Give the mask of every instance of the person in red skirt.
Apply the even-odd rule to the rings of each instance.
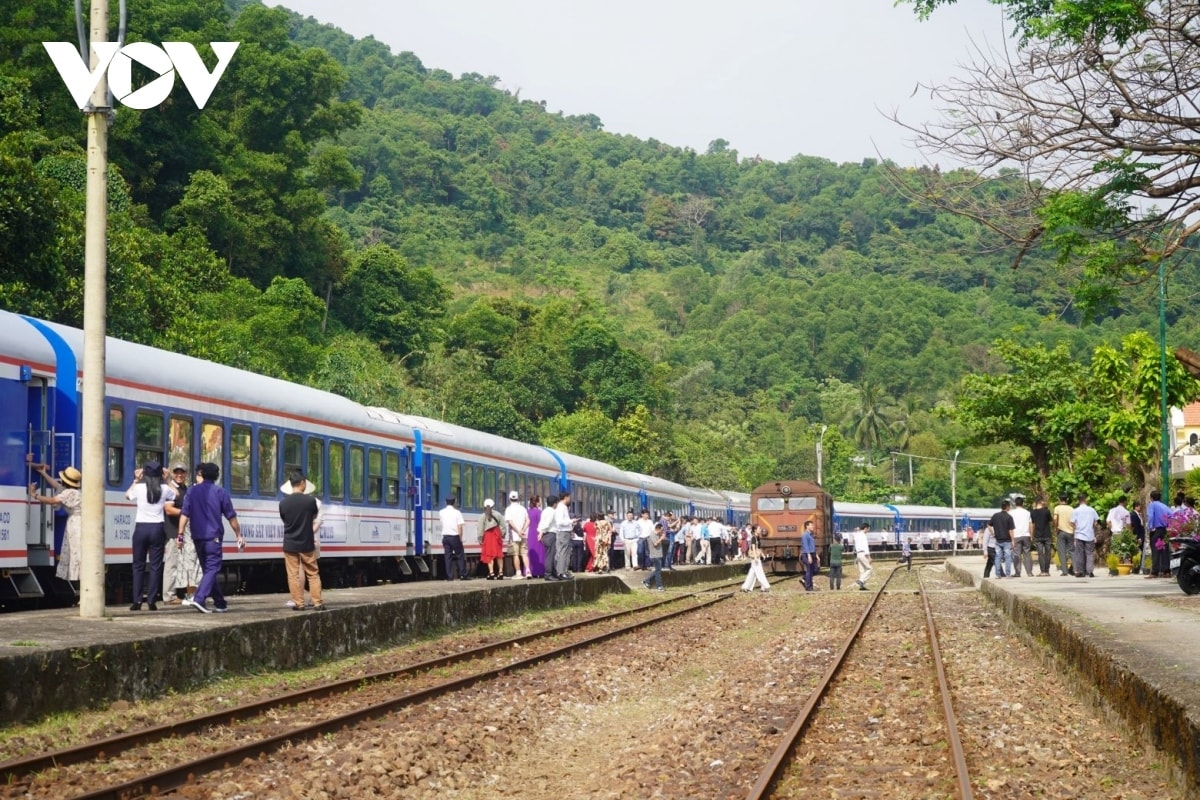
[[[481,531],[481,560],[488,568],[487,580],[502,580],[504,576],[504,547],[503,543],[504,519],[494,508],[494,501],[490,498],[484,501],[484,511],[480,518],[479,526]]]
[[[597,546],[597,533],[596,520],[599,515],[593,513],[583,525],[585,547],[588,554],[588,560],[585,567],[585,571],[590,572],[594,571],[596,562]]]

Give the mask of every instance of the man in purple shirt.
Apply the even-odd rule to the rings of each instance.
[[[216,483],[221,471],[216,464],[206,462],[198,466],[198,475],[201,480],[186,493],[179,521],[179,542],[190,525],[192,538],[198,559],[202,566],[203,576],[192,599],[182,601],[203,613],[212,613],[205,603],[210,596],[213,600],[215,612],[228,611],[227,603],[218,583],[218,577],[223,563],[222,544],[224,529],[222,518],[228,519],[236,537],[239,549],[245,547],[238,520],[227,491]]]
[[[1150,493],[1151,501],[1147,509],[1147,517],[1146,526],[1149,530],[1151,542],[1151,564],[1150,573],[1146,578],[1170,577],[1170,550],[1166,543],[1168,518],[1170,511],[1162,501],[1162,493],[1158,489]]]

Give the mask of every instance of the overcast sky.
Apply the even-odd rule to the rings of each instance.
[[[850,163],[880,154],[905,166],[929,161],[911,145],[911,136],[883,115],[896,109],[907,122],[933,121],[928,92],[913,93],[918,83],[943,82],[970,56],[971,41],[1002,42],[1002,11],[984,0],[960,0],[923,23],[916,21],[910,5],[894,6],[892,0],[607,0],[288,0],[279,4],[338,27],[358,38],[372,35],[396,51],[412,50],[427,67],[497,76],[501,86],[527,99],[545,100],[549,110],[600,116],[606,130],[704,150],[710,141],[723,137],[743,156],[786,160],[799,153]]]

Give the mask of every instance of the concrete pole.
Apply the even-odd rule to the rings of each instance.
[[[80,585],[80,617],[102,619],[105,612],[105,488],[106,456],[104,444],[105,425],[106,323],[107,131],[108,120],[107,76],[99,81],[87,111],[88,127],[86,200],[84,318],[81,439],[82,503],[82,543]],[[108,0],[92,0],[90,10],[90,43],[106,42],[108,35]],[[89,59],[93,70],[96,65],[95,56],[89,51]]]
[[[952,499],[952,533],[953,537],[952,552],[955,556],[957,552],[958,534],[958,525],[956,491],[957,467],[957,459],[961,451],[956,450],[951,465],[950,471]]]
[[[827,429],[827,425],[822,425],[820,434],[816,446],[817,474],[817,484],[823,487],[823,439]]]

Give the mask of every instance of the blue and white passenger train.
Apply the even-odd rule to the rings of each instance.
[[[154,348],[109,338],[107,344],[105,518],[106,592],[111,603],[128,601],[134,505],[123,496],[136,468],[148,460],[189,468],[207,460],[221,466],[221,482],[231,493],[248,545],[244,552],[226,551],[227,580],[239,586],[282,585],[279,561],[283,533],[276,506],[287,469],[301,468],[316,485],[325,510],[320,537],[323,579],[331,586],[365,584],[439,573],[441,548],[437,511],[452,493],[465,516],[467,553],[479,553],[474,524],[487,497],[504,506],[508,492],[546,497],[571,488],[577,513],[648,508],[653,513],[717,516],[736,526],[749,519],[750,494],[689,487],[554,450],[382,408],[363,406],[340,396]],[[63,519],[51,509],[29,501],[26,488],[33,477],[26,460],[49,464],[53,473],[79,462],[80,374],[84,334],[78,329],[0,311],[0,604],[12,608],[12,600],[69,599],[75,588],[53,577],[56,550],[61,546]],[[842,505],[844,519],[869,518],[871,508]],[[880,530],[890,530],[896,516],[880,522]]]

